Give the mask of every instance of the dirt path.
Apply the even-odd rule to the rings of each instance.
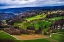
[[[50,38],[48,36],[42,35],[35,34],[31,35],[12,35],[15,37],[21,40],[30,40],[37,39],[46,38]]]

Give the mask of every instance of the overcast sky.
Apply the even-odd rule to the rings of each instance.
[[[64,5],[64,0],[0,0],[0,9],[13,8],[26,7],[38,7],[51,6],[55,6]]]

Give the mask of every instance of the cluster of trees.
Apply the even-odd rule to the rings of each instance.
[[[40,28],[36,30],[35,27],[31,26],[28,26],[27,29],[23,29],[18,27],[14,27],[4,28],[4,31],[10,34],[15,35],[26,34],[42,34],[42,27],[38,27]]]
[[[64,13],[56,13],[54,14],[47,14],[46,18],[50,18],[55,17],[64,16]]]
[[[40,26],[38,30],[35,30],[35,34],[42,34],[42,32],[43,28],[41,27]]]
[[[15,29],[18,27],[14,28],[13,26],[8,27],[10,28],[4,28],[3,30],[8,33],[14,35],[20,35],[21,34],[19,29]]]
[[[64,19],[60,19],[62,20],[57,20],[53,21],[51,25],[48,29],[47,31],[44,31],[44,35],[50,35],[50,33],[57,33],[58,28],[59,29],[63,29],[62,28],[64,24]]]
[[[47,29],[49,30],[46,31],[45,30],[43,34],[46,35],[50,35],[52,33],[57,33],[57,30],[51,27]]]
[[[56,20],[52,22],[52,27],[55,29],[62,29],[62,28],[64,24],[64,19],[60,19],[62,20]],[[59,26],[59,27],[58,28],[58,26]]]
[[[6,23],[4,23],[1,19],[0,21],[0,29],[3,28],[7,28],[8,27]]]

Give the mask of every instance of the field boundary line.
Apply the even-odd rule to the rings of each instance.
[[[3,32],[5,33],[18,40],[21,40],[16,37],[12,35],[11,35],[8,33],[4,31]]]

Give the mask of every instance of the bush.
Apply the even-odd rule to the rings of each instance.
[[[27,29],[30,30],[35,30],[35,27],[33,26],[28,26]]]

